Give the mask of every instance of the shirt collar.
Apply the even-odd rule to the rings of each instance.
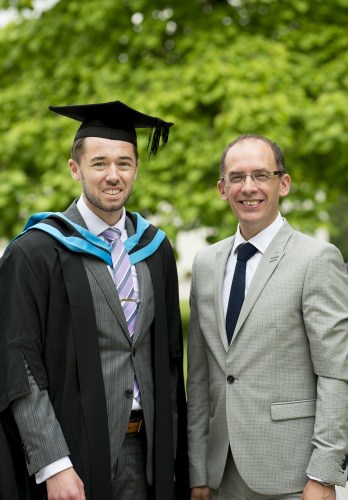
[[[279,212],[278,215],[274,222],[253,237],[248,241],[256,247],[258,251],[264,254],[267,248],[275,236],[281,228],[284,222],[284,220]],[[239,224],[236,232],[233,249],[234,254],[241,243],[245,243],[246,241],[241,234]]]
[[[84,220],[89,231],[95,235],[98,236],[105,230],[110,227],[121,230],[121,238],[122,240],[128,236],[125,229],[125,223],[126,213],[124,207],[122,210],[122,214],[119,220],[114,226],[110,226],[93,212],[85,203],[83,195],[82,194],[77,202],[77,207],[81,215]]]

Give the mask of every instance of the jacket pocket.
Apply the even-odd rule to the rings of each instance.
[[[272,420],[284,420],[300,418],[313,417],[315,416],[316,408],[316,399],[312,399],[308,400],[305,400],[275,403],[271,404],[271,414]]]

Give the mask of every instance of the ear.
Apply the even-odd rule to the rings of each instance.
[[[69,165],[70,171],[72,178],[76,181],[80,181],[81,178],[80,169],[78,165],[75,160],[70,159],[69,161]]]
[[[288,174],[284,174],[281,178],[281,181],[279,194],[281,197],[285,197],[289,193],[291,184],[291,179],[289,175]]]
[[[228,200],[227,193],[226,195],[225,189],[223,184],[220,179],[217,183],[217,187],[220,193],[220,196],[222,200]]]

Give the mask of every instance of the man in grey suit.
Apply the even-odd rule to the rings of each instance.
[[[238,138],[227,146],[221,158],[220,179],[217,185],[222,199],[228,201],[239,224],[235,235],[199,251],[194,260],[191,294],[191,313],[188,346],[188,432],[191,500],[198,500],[335,499],[335,485],[345,486],[347,478],[348,450],[348,281],[342,256],[336,247],[295,231],[279,213],[279,199],[290,192],[290,177],[286,172],[282,153],[277,145],[265,137],[249,134]],[[240,250],[245,245],[254,250],[244,266],[244,282],[236,288],[231,284],[241,275]],[[237,312],[235,328],[230,323],[233,313],[242,288],[241,308]],[[227,332],[233,337],[229,342]]]
[[[23,233],[12,242],[0,262],[2,344],[0,351],[3,355],[0,400],[2,421],[17,469],[19,499],[38,499],[119,500],[184,499],[188,490],[185,466],[186,405],[182,369],[182,341],[175,259],[171,246],[164,233],[137,214],[128,212],[124,208],[131,194],[139,165],[135,127],[154,128],[150,140],[150,153],[156,153],[160,140],[165,144],[172,124],[138,112],[118,101],[92,105],[51,107],[52,111],[82,122],[74,140],[69,167],[73,179],[82,184],[82,195],[63,213],[35,214],[29,221]],[[28,471],[35,481],[23,475],[18,451],[20,438]]]

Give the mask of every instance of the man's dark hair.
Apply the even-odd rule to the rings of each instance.
[[[269,139],[263,136],[256,134],[245,134],[240,136],[226,146],[226,147],[222,154],[220,162],[220,177],[224,176],[225,161],[227,154],[231,147],[238,143],[242,142],[249,139],[259,140],[264,142],[268,144],[271,148],[273,152],[276,164],[279,170],[285,170],[285,160],[282,152],[277,144]]]
[[[78,164],[80,164],[81,157],[83,150],[83,145],[85,138],[79,138],[73,142],[71,153],[71,158]]]

